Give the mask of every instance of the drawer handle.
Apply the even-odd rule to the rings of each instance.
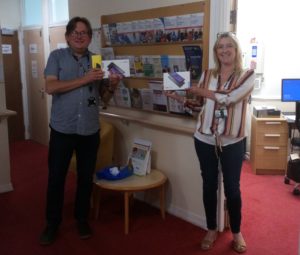
[[[273,122],[275,121],[271,122],[272,121],[268,122],[265,122],[266,125],[281,125],[281,122]]]
[[[268,137],[280,137],[280,134],[266,134],[263,136]]]
[[[267,150],[279,150],[280,148],[281,147],[269,146],[264,146],[264,149]]]

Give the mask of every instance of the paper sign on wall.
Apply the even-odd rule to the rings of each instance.
[[[34,54],[38,53],[38,48],[37,44],[29,44],[29,53]]]
[[[36,60],[32,60],[31,65],[32,74],[32,78],[36,78],[37,80],[38,76],[38,67],[37,62]]]
[[[57,49],[67,48],[68,47],[67,43],[57,43]]]
[[[2,44],[2,54],[12,54],[12,45],[10,44]]]

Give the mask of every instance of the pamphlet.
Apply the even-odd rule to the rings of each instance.
[[[186,69],[191,72],[191,79],[199,79],[201,75],[202,69],[202,50],[200,47],[200,46],[193,45],[191,46],[183,46],[186,62]]]
[[[153,110],[164,112],[168,112],[168,106],[167,97],[164,93],[163,87],[163,83],[161,81],[151,80],[148,84],[149,89],[153,90],[152,91],[152,94]]]
[[[151,152],[152,142],[142,139],[136,138],[133,143],[130,154],[128,159],[128,163],[131,160],[132,165],[134,174],[142,176],[147,175],[145,174],[150,173],[151,169]]]
[[[151,110],[149,111],[153,110],[153,93],[152,89],[147,88],[144,88],[140,89],[140,90],[142,101],[142,109],[145,110]]]
[[[114,93],[114,95],[113,97],[116,105],[122,107],[131,107],[130,90],[126,87],[123,85],[119,86],[118,86]]]
[[[175,113],[182,114],[186,114],[186,110],[184,104],[184,102],[182,101],[177,100],[170,97],[168,97],[169,109],[170,112]],[[176,91],[176,94],[182,98],[186,96],[186,92],[181,90],[180,91]]]
[[[111,47],[107,47],[105,48],[101,48],[100,51],[102,56],[102,60],[111,60],[115,59],[114,52],[113,48]]]

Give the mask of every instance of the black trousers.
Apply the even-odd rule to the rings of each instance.
[[[74,216],[79,221],[86,221],[88,217],[90,208],[90,199],[92,191],[93,179],[93,175],[95,168],[98,148],[100,144],[100,140],[99,131],[91,135],[85,136],[73,134],[64,134],[51,129],[49,146],[48,163],[49,170],[47,195],[46,214],[46,219],[49,224],[59,225],[62,220],[62,215],[64,200],[64,195],[65,183],[70,161],[74,150],[75,151],[77,164],[77,182],[75,198]]]
[[[219,155],[222,173],[223,173],[224,190],[226,199],[231,229],[232,233],[236,233],[240,232],[241,218],[241,209],[242,205],[240,187],[240,179],[242,164],[244,156],[244,140],[237,143],[223,147]],[[218,179],[218,159],[215,150],[215,146],[204,143],[194,138],[194,142],[197,155],[200,162],[201,173],[203,181],[203,201],[205,209],[207,225],[207,229],[213,230],[217,228],[217,201]]]

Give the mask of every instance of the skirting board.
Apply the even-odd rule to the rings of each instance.
[[[203,229],[207,229],[206,226],[206,221],[205,217],[201,216],[191,212],[184,210],[180,208],[175,207],[171,205],[167,208],[167,211],[171,214],[180,218],[186,221],[202,228]]]
[[[0,185],[0,193],[3,193],[13,191],[13,187],[11,183],[7,183],[9,184],[4,184]]]
[[[187,211],[181,208],[176,207],[171,205],[170,204],[166,210],[167,212],[175,216],[201,228],[206,229],[206,221],[205,216],[198,215],[194,213]],[[134,198],[145,202],[159,209],[160,208],[160,204],[158,202],[152,203],[151,201],[147,201],[147,199],[143,199],[143,196],[139,195],[140,194],[135,194]]]

